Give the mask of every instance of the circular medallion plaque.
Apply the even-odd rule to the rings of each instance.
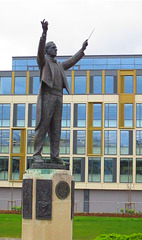
[[[60,199],[65,199],[69,196],[70,192],[70,187],[68,183],[64,181],[60,181],[56,186],[55,190],[56,194],[56,196]]]

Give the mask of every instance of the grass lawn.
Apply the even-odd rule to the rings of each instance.
[[[75,218],[74,216],[73,227],[73,240],[91,240],[101,234],[108,234],[112,233],[123,234],[129,235],[133,233],[137,233],[141,232],[142,234],[142,218],[128,218],[106,217],[90,217],[76,216]],[[0,237],[11,237],[20,238],[21,236],[21,215],[11,214],[0,214]]]

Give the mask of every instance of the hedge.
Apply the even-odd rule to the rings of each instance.
[[[138,234],[133,234],[126,236],[127,235],[113,234],[105,234],[101,235],[94,239],[95,240],[142,240],[142,233],[136,233]]]

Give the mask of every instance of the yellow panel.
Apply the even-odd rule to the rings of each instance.
[[[29,78],[30,74],[28,70],[27,72],[27,76],[26,83],[26,94],[29,94]]]
[[[87,94],[89,94],[89,89],[90,91],[89,87],[90,79],[90,72],[91,71],[87,70]]]
[[[102,70],[102,94],[106,93],[105,92],[105,70]]]
[[[71,77],[72,75],[71,80],[71,94],[74,94],[74,74],[75,76],[74,71],[73,69],[72,73]]]
[[[14,94],[15,82],[15,73],[16,72],[12,71],[12,87],[11,94]]]
[[[124,126],[124,104],[123,103],[119,103],[119,128],[125,127]]]

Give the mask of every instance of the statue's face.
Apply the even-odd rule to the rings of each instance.
[[[56,58],[57,52],[57,48],[55,44],[54,43],[50,43],[46,51],[48,55],[49,55],[54,58],[55,56]]]

